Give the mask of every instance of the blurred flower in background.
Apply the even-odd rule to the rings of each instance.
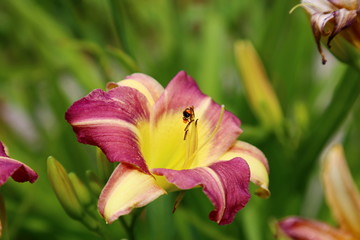
[[[332,227],[324,223],[312,220],[309,220],[298,217],[290,217],[283,220],[278,223],[280,235],[285,235],[292,239],[297,239],[308,240],[313,239],[326,240],[330,239],[347,240],[354,240],[360,238],[360,194],[351,177],[351,174],[346,164],[343,149],[341,145],[335,145],[330,150],[325,157],[323,165],[322,176],[327,201],[331,209],[334,216],[339,224],[339,228]]]
[[[325,64],[327,60],[321,48],[320,44],[321,38],[327,38],[326,44],[332,53],[342,61],[349,62],[354,54],[354,50],[359,56],[360,46],[360,19],[359,12],[360,4],[358,0],[320,0],[316,1],[312,0],[302,0],[301,6],[311,15],[311,25],[318,49],[322,57],[323,64]],[[349,46],[343,41],[344,39],[354,47]]]
[[[28,181],[32,183],[35,182],[38,177],[37,173],[25,164],[21,163],[21,162],[11,158],[10,159],[6,152],[5,146],[0,140],[0,186],[4,184],[8,179],[11,176],[15,181],[20,182],[24,182]]]
[[[17,182],[24,182],[28,181],[32,183],[37,180],[38,176],[36,172],[26,165],[16,160],[9,157],[6,152],[5,146],[0,140],[0,187],[7,181],[10,176]],[[5,214],[4,203],[0,195],[0,238],[2,234],[2,224],[5,220]]]
[[[201,92],[194,80],[184,72],[179,72],[165,89],[154,79],[144,74],[134,74],[119,82],[108,84],[109,91],[105,92],[98,89],[73,104],[66,113],[66,119],[72,125],[79,142],[99,146],[111,162],[121,162],[112,174],[100,196],[98,206],[100,212],[109,224],[120,216],[130,213],[133,208],[144,206],[160,196],[169,192],[190,189],[200,186],[216,208],[210,213],[209,218],[221,225],[231,223],[236,213],[246,205],[250,197],[248,187],[250,180],[261,187],[256,193],[262,197],[269,197],[268,182],[268,163],[262,152],[250,144],[236,140],[241,132],[239,119]]]

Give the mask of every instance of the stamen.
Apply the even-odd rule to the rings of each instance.
[[[177,208],[180,204],[180,203],[182,200],[186,192],[187,191],[181,191],[176,198],[173,208],[172,213],[176,213],[175,212]]]
[[[198,119],[194,121],[191,121],[187,127],[184,138],[185,141],[186,139],[186,158],[184,162],[183,169],[186,169],[190,167],[192,163],[194,158],[195,158],[198,146],[198,138],[197,125]]]
[[[219,129],[224,115],[225,109],[224,105],[221,105],[221,112],[215,127],[213,131],[212,132],[202,144],[199,148],[198,145],[198,140],[197,125],[198,119],[193,123],[195,124],[191,124],[191,129],[186,130],[190,131],[190,135],[187,141],[186,159],[183,166],[184,169],[188,168],[192,165],[193,161],[195,158],[197,153],[212,140],[215,135]],[[184,140],[186,140],[186,135],[185,133]]]
[[[183,112],[183,122],[187,124],[184,130],[185,131],[184,136],[184,140],[186,140],[186,137],[189,130],[189,127],[194,120],[195,117],[194,106],[193,106],[186,108]]]
[[[225,111],[224,105],[221,105],[221,110],[219,118],[217,122],[216,126],[211,134],[206,140],[200,147],[198,150],[198,151],[202,148],[214,137],[218,130],[220,126],[224,115],[224,111]]]
[[[192,121],[188,122],[184,130],[185,131],[184,136],[184,140],[186,140],[186,137],[189,130],[189,127],[194,120],[190,120]]]

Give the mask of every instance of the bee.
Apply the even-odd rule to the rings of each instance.
[[[184,123],[188,123],[188,124],[194,121],[195,114],[194,111],[194,107],[193,106],[186,108],[183,112],[183,121]]]
[[[186,140],[186,137],[189,130],[190,125],[194,122],[195,117],[194,106],[191,106],[187,108],[183,111],[183,122],[188,124],[186,126],[184,129],[185,133],[184,136],[184,140]],[[196,119],[195,124],[196,127],[197,123],[198,119]]]

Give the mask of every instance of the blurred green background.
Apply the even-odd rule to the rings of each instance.
[[[134,72],[143,72],[153,77],[165,86],[178,71],[183,70],[195,78],[202,90],[240,118],[244,132],[239,138],[262,149],[269,161],[271,198],[263,200],[253,195],[248,205],[237,216],[232,224],[221,227],[207,219],[212,206],[200,189],[188,191],[175,214],[171,213],[176,193],[164,196],[150,204],[140,214],[135,226],[135,236],[139,239],[273,239],[273,221],[289,215],[299,215],[320,219],[331,223],[333,220],[324,200],[321,184],[318,178],[319,170],[319,157],[326,144],[334,138],[343,142],[350,167],[356,181],[360,182],[359,144],[360,140],[360,109],[358,97],[360,91],[356,80],[360,81],[359,72],[352,70],[326,53],[329,60],[323,67],[313,38],[308,18],[301,8],[289,15],[289,11],[299,1],[201,0],[137,0],[106,0],[58,1],[36,0],[21,1],[1,0],[0,5],[0,140],[7,145],[11,157],[26,163],[39,173],[39,180],[32,185],[28,183],[20,184],[10,180],[0,190],[5,199],[9,224],[8,233],[11,239],[26,240],[39,239],[101,239],[78,222],[68,217],[57,200],[51,188],[46,172],[46,159],[51,154],[69,171],[75,172],[86,183],[86,169],[97,171],[95,148],[78,143],[70,126],[64,119],[64,113],[72,103],[96,88],[104,88],[108,81],[117,81]],[[234,55],[234,42],[240,39],[247,39],[253,43],[263,63],[272,86],[279,100],[284,116],[281,126],[274,128],[265,127],[257,118],[246,96]],[[116,222],[106,227],[112,236],[127,237],[121,225]],[[124,218],[129,221],[130,215]]]

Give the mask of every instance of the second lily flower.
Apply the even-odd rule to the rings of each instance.
[[[216,208],[210,213],[209,218],[221,225],[231,223],[237,212],[246,205],[250,197],[248,186],[250,180],[259,186],[258,195],[265,197],[269,196],[268,185],[268,163],[262,152],[250,144],[236,140],[241,132],[239,119],[202,93],[193,79],[184,72],[179,72],[165,89],[154,79],[144,74],[134,74],[119,82],[108,84],[109,92],[97,89],[73,104],[66,113],[66,119],[72,126],[80,142],[100,147],[111,162],[121,162],[111,175],[99,198],[98,209],[109,224],[122,215],[130,213],[133,208],[144,206],[167,192],[189,189],[200,186]]]
[[[352,55],[358,56],[360,49],[360,17],[359,13],[360,9],[360,0],[302,0],[300,5],[310,14],[312,30],[317,44],[318,49],[322,57],[323,65],[327,61],[320,44],[322,38],[327,38],[327,45],[334,54],[341,60],[346,62],[350,60]],[[346,42],[355,47],[353,48],[348,48]],[[335,38],[337,35],[341,35],[341,37]],[[334,46],[330,47],[331,41]],[[345,39],[346,43],[341,39]]]

